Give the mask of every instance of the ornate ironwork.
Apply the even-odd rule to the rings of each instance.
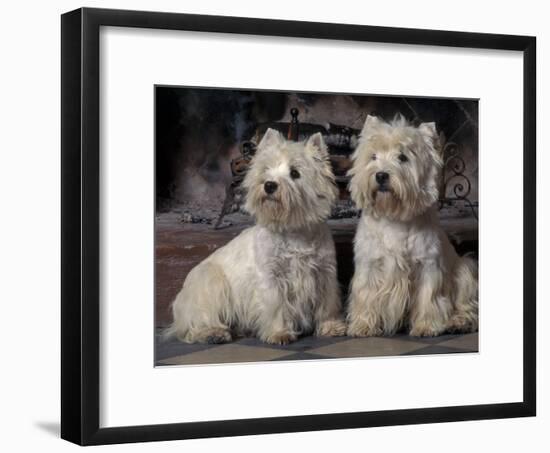
[[[476,211],[477,207],[469,198],[472,186],[470,180],[465,174],[466,166],[465,162],[460,153],[459,145],[454,142],[447,142],[443,147],[442,151],[444,162],[441,180],[440,195],[440,208],[458,201],[463,202],[471,211],[473,216],[478,220],[478,216]]]
[[[460,147],[453,139],[466,127],[473,127],[477,132],[478,124],[459,100],[454,100],[455,104],[464,115],[465,121],[450,135],[449,139],[442,143],[442,150],[443,166],[439,191],[439,208],[441,209],[446,206],[452,206],[457,202],[461,202],[469,209],[476,220],[478,220],[478,216],[477,212],[478,206],[478,202],[472,202],[469,197],[472,187],[470,180],[465,173],[466,169],[466,164],[464,160],[461,156]],[[419,123],[423,121],[416,111],[406,98],[402,98],[404,103],[414,116],[414,122]]]
[[[345,126],[337,125],[330,123],[326,126],[316,124],[299,122],[298,118],[299,112],[297,108],[291,108],[291,121],[286,123],[279,122],[260,124],[256,131],[256,137],[251,141],[241,142],[241,155],[231,161],[231,170],[233,178],[226,190],[226,197],[221,211],[214,228],[220,228],[224,216],[239,209],[245,196],[241,185],[251,160],[256,150],[256,144],[254,140],[258,141],[268,127],[274,128],[285,134],[291,140],[301,140],[317,132],[321,132],[329,149],[330,157],[337,183],[340,187],[340,197],[343,201],[349,198],[347,190],[348,180],[347,171],[351,163],[350,155],[356,145],[360,130]],[[453,139],[465,129],[469,127],[477,131],[478,125],[476,121],[465,108],[460,101],[454,101],[463,115],[465,119],[447,140],[441,136],[443,166],[439,190],[439,209],[461,203],[470,210],[474,218],[478,219],[478,203],[470,200],[472,185],[466,173],[466,164],[462,156],[460,145]],[[412,114],[414,124],[420,124],[423,120],[407,99],[402,98],[403,102]],[[347,209],[344,216],[350,216],[351,210]]]

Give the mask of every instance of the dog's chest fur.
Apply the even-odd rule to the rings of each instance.
[[[315,263],[319,259],[318,252],[316,245],[319,234],[318,231],[291,233],[274,233],[266,229],[261,229],[256,239],[256,252],[257,264],[267,273],[276,278],[287,278],[289,277],[298,278],[304,274],[309,274],[316,268]]]
[[[326,245],[320,244],[324,232],[319,228],[295,233],[291,232],[275,233],[263,228],[258,231],[255,246],[255,260],[259,271],[271,282],[285,291],[290,299],[302,299],[309,294],[315,294],[311,290],[316,284],[325,264],[324,258]]]
[[[441,252],[441,243],[437,229],[433,227],[430,213],[411,222],[401,222],[384,219],[377,219],[366,216],[361,219],[355,242],[355,252],[359,259],[365,259],[369,261],[395,262],[398,267],[412,271],[419,264],[438,259]]]

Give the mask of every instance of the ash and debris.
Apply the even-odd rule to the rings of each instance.
[[[469,204],[464,201],[459,200],[451,203],[449,201],[439,208],[439,215],[440,219],[461,219],[470,218],[474,219],[477,215],[478,211],[478,203],[476,202]]]
[[[333,208],[331,213],[330,220],[355,219],[359,218],[360,212],[353,203],[348,200],[338,201],[336,205]]]
[[[177,216],[178,222],[185,224],[192,224],[209,225],[213,227],[216,223],[220,215],[222,207],[221,205],[190,203],[181,203],[171,208],[170,212]],[[241,225],[251,223],[251,217],[240,207],[225,215],[218,228],[223,228],[235,225]]]
[[[181,203],[177,205],[173,205],[168,209],[163,210],[160,214],[170,214],[175,215],[180,223],[189,224],[198,224],[214,226],[218,220],[222,209],[221,205],[190,203]],[[240,203],[232,205],[230,213],[225,214],[219,228],[251,223],[252,219]],[[333,209],[330,218],[332,220],[357,219],[359,216],[359,212],[350,201],[340,201]]]
[[[213,228],[219,218],[223,206],[215,203],[202,203],[190,202],[173,205],[168,209],[164,210],[163,213],[170,213],[176,216],[179,222],[183,224],[189,224],[208,225]],[[329,220],[333,223],[340,221],[345,221],[345,223],[356,222],[360,216],[360,212],[350,200],[340,200],[333,208]],[[224,216],[218,228],[242,225],[251,223],[252,219],[240,203],[236,203],[231,207],[231,211]],[[471,208],[462,203],[454,203],[456,204],[443,206],[439,211],[441,219],[466,218],[472,218],[472,213]]]

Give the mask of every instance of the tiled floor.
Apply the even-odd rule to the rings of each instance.
[[[421,338],[411,337],[405,334],[398,334],[392,337],[355,338],[349,337],[304,337],[295,342],[285,346],[268,345],[254,338],[242,338],[227,344],[187,344],[174,340],[161,342],[157,334],[155,366],[178,365],[192,365],[201,364],[299,360],[409,355],[444,354],[474,352],[478,352],[478,333],[462,335],[446,335],[430,338]]]
[[[217,345],[186,344],[173,340],[162,344],[156,337],[155,354],[155,366],[275,361],[408,355],[460,353],[478,351],[478,334],[462,335],[446,335],[434,338],[416,338],[401,334],[390,338],[353,338],[349,337],[331,338],[306,337],[286,346],[269,345],[252,338],[241,338],[229,344]],[[170,304],[179,290],[188,272],[203,259],[238,235],[248,223],[236,222],[231,226],[216,230],[210,225],[182,223],[181,213],[171,212],[158,215],[155,224],[156,237],[155,298],[155,311],[156,327],[167,326],[172,320]],[[356,226],[354,221],[329,221],[335,243],[338,263],[338,276],[342,288],[347,288],[353,271],[353,257],[352,242]],[[477,244],[477,224],[471,219],[453,219],[442,224],[450,237],[455,239],[455,244]]]

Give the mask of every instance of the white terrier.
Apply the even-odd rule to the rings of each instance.
[[[438,183],[442,165],[435,123],[424,123],[416,128],[408,124],[402,116],[398,116],[390,124],[368,115],[358,145],[353,155],[353,168],[349,171],[351,196],[362,212],[354,243],[355,272],[353,277],[347,315],[349,336],[391,335],[404,325],[412,336],[435,336],[447,331],[471,332],[478,329],[478,299],[477,268],[474,261],[458,256],[439,223],[436,205],[438,198]]]
[[[245,230],[194,268],[188,275],[172,306],[174,321],[166,335],[175,334],[181,341],[219,343],[230,341],[233,334],[251,334],[270,344],[286,344],[295,340],[299,335],[313,333],[320,336],[336,336],[345,334],[346,326],[342,318],[340,294],[336,273],[335,249],[330,230],[325,222],[338,193],[322,135],[318,133],[305,142],[286,141],[279,132],[268,128],[259,145],[243,184],[247,191],[246,208],[256,219],[256,225]]]

